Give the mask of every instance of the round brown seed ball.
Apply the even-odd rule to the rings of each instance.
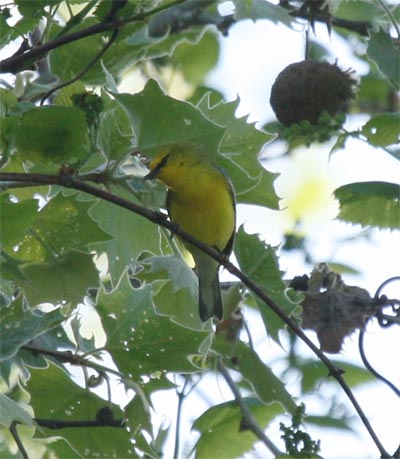
[[[341,112],[346,111],[349,100],[354,97],[353,87],[356,83],[349,73],[341,70],[336,64],[332,65],[326,62],[321,62],[308,60],[288,65],[277,77],[271,89],[270,103],[279,121],[286,126],[305,120],[317,125],[318,119],[323,111],[327,111],[332,116]]]

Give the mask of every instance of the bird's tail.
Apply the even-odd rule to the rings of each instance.
[[[222,321],[223,313],[223,307],[220,288],[218,269],[212,270],[208,270],[208,272],[199,274],[199,314],[202,321],[205,322],[210,318],[215,317]]]

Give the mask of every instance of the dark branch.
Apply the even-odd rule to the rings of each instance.
[[[20,423],[14,420],[11,424],[9,429],[11,434],[12,435],[23,458],[24,459],[29,459],[28,453],[25,449],[23,444],[20,438],[17,429],[17,425]]]
[[[44,419],[34,418],[34,420],[39,426],[55,430],[66,428],[71,428],[94,427],[106,427],[123,428],[126,423],[124,419],[111,419],[105,423],[103,420],[92,420],[72,421],[60,420]]]

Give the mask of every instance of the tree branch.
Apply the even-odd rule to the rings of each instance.
[[[167,216],[159,212],[155,212],[81,181],[61,169],[60,175],[12,173],[0,173],[0,180],[21,182],[33,182],[44,185],[59,185],[84,192],[100,198],[126,209],[137,213],[150,221],[166,228],[186,241],[194,245],[220,263],[228,271],[236,277],[257,296],[292,330],[314,353],[324,364],[329,371],[329,375],[335,378],[353,405],[358,415],[381,454],[382,459],[391,457],[380,442],[369,421],[351,390],[347,385],[343,377],[343,370],[335,366],[325,354],[314,344],[297,324],[255,283],[244,274],[241,270],[237,268],[222,254],[217,250],[204,244],[189,234],[180,229],[178,225],[168,220]]]
[[[231,377],[228,370],[223,364],[219,357],[217,364],[218,369],[224,378],[231,390],[240,409],[242,413],[243,419],[243,424],[245,424],[247,430],[249,430],[255,434],[258,439],[262,441],[269,450],[276,456],[282,455],[283,454],[265,434],[264,432],[257,423],[251,412],[249,408],[243,399],[241,394],[235,383]]]

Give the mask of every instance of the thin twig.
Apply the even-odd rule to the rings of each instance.
[[[185,380],[182,388],[179,392],[177,389],[178,402],[176,418],[175,435],[175,441],[173,459],[178,459],[179,457],[180,442],[179,438],[180,434],[180,427],[182,410],[183,402],[186,396],[187,396],[186,389],[189,383],[191,382],[188,376],[185,376]]]
[[[364,365],[369,372],[374,376],[385,384],[394,391],[395,394],[400,398],[400,390],[390,381],[378,372],[370,363],[365,353],[364,346],[364,339],[365,333],[362,329],[359,334],[359,339],[358,343],[361,359]]]
[[[249,408],[245,402],[238,388],[233,380],[230,375],[228,370],[223,364],[219,357],[217,364],[218,369],[224,378],[230,388],[241,411],[246,429],[251,431],[255,434],[258,439],[262,441],[269,450],[276,456],[282,455],[283,454],[265,434],[254,418]]]
[[[217,250],[206,245],[181,229],[174,223],[168,220],[167,216],[159,212],[155,212],[105,191],[78,180],[73,176],[61,172],[60,175],[11,173],[0,173],[0,180],[36,182],[39,184],[58,185],[75,189],[92,195],[139,214],[150,221],[166,228],[186,241],[194,245],[220,263],[228,271],[236,277],[274,312],[316,355],[328,369],[330,375],[336,379],[349,399],[372,439],[379,450],[382,458],[391,458],[383,446],[372,427],[368,419],[351,390],[347,385],[342,375],[344,371],[335,366],[325,354],[314,344],[297,324],[265,293],[263,289],[245,275],[241,270],[236,267],[222,254]]]
[[[114,42],[117,37],[119,29],[116,29],[109,40],[96,56],[85,66],[85,68],[74,77],[69,80],[62,83],[51,89],[43,96],[39,105],[43,105],[46,99],[47,99],[55,92],[67,86],[68,86],[81,79],[93,66],[104,54],[110,47]]]
[[[20,423],[16,421],[13,421],[10,426],[9,430],[14,439],[23,458],[24,459],[29,459],[29,457],[27,451],[26,451],[20,438],[17,429],[17,425]]]

